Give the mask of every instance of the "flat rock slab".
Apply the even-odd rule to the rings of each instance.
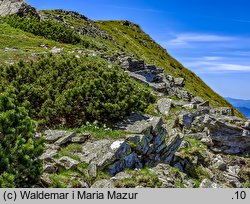
[[[166,84],[165,82],[159,82],[154,83],[154,81],[150,80],[149,81],[149,76],[146,77],[140,74],[139,74],[132,72],[127,71],[127,73],[128,73],[130,77],[134,78],[135,80],[139,82],[147,85],[152,88],[156,91],[163,93],[165,93],[167,89]]]
[[[156,117],[144,115],[138,113],[134,113],[123,121],[119,123],[117,123],[115,127],[117,128],[125,131],[132,134],[150,134],[151,132],[157,133],[161,127],[163,123],[163,121],[161,117]]]
[[[108,165],[115,161],[115,160],[123,157],[131,153],[131,150],[129,146],[124,143],[124,141],[119,141],[103,140],[99,140],[97,141],[91,142],[87,142],[82,148],[82,152],[76,155],[80,157],[81,161],[86,163],[95,165],[99,168],[104,168]]]
[[[46,130],[45,133],[45,140],[50,143],[55,143],[55,145],[60,145],[68,141],[77,134],[73,133],[75,132],[64,131],[62,130]]]

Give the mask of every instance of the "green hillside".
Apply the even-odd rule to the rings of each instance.
[[[186,88],[190,91],[195,95],[200,95],[203,99],[208,100],[215,106],[229,106],[229,103],[216,93],[209,87],[197,76],[194,73],[187,69],[181,64],[167,53],[167,51],[155,42],[150,36],[143,32],[139,26],[135,24],[124,21],[101,21],[96,23],[101,27],[115,39],[119,45],[121,45],[128,53],[132,53],[138,57],[143,59],[146,63],[150,64],[154,64],[165,69],[166,73],[171,75],[175,77],[181,77],[186,79]]]
[[[197,76],[168,54],[166,50],[156,43],[150,36],[143,32],[138,25],[125,21],[98,21],[96,22],[88,20],[87,18],[76,13],[68,12],[60,10],[53,10],[51,11],[41,11],[40,13],[44,16],[46,20],[52,20],[57,19],[57,24],[61,24],[65,22],[76,30],[81,30],[80,38],[86,43],[76,43],[70,44],[56,43],[55,41],[36,36],[13,28],[6,24],[1,24],[1,31],[0,35],[1,39],[1,48],[0,55],[2,60],[13,61],[20,59],[32,59],[40,53],[48,51],[40,46],[45,43],[49,47],[63,47],[65,51],[73,50],[77,47],[84,48],[91,50],[97,50],[108,56],[111,56],[119,52],[123,52],[129,55],[134,56],[139,59],[143,59],[147,64],[154,64],[165,69],[165,72],[175,77],[181,77],[186,79],[186,88],[195,95],[201,96],[205,100],[209,100],[213,106],[231,106],[229,103],[216,93],[209,87]],[[16,47],[19,49],[8,52],[3,50],[7,47]],[[11,25],[14,27],[18,27],[23,30],[30,31],[22,28],[20,25]],[[58,16],[60,16],[62,23],[58,20]],[[6,33],[13,37],[9,38]]]
[[[25,4],[29,12],[11,15],[0,18],[0,187],[67,187],[71,188],[128,187],[161,187],[165,188],[182,187],[193,188],[250,187],[249,165],[250,123],[238,110],[233,111],[231,104],[211,89],[198,77],[171,56],[137,25],[128,21],[93,21],[76,12],[60,10],[50,10],[38,11],[33,7],[34,16],[30,11],[31,7]]]

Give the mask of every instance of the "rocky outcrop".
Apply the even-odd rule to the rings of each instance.
[[[123,140],[100,140],[86,143],[82,148],[82,152],[77,154],[81,161],[95,166],[100,170],[107,170],[112,176],[128,168],[141,168],[147,166],[152,166],[158,163],[170,163],[182,140],[182,134],[174,130],[168,133],[164,127],[161,118],[153,117],[150,118],[142,115],[133,115],[122,122],[116,126],[126,131],[135,134],[127,136],[127,138]]]
[[[234,123],[230,123],[227,121],[235,121],[235,117],[232,116],[231,120],[229,120],[230,117],[228,116],[224,118],[220,115],[216,115],[212,114],[206,113],[199,115],[192,113],[193,114],[188,113],[182,116],[185,120],[182,123],[184,127],[184,132],[193,137],[196,137],[197,139],[206,140],[208,139],[212,141],[210,146],[214,151],[227,153],[232,154],[245,154],[250,152],[250,131],[247,129]],[[244,124],[244,120],[238,118],[238,120],[241,120],[241,123]]]
[[[109,174],[114,175],[126,169],[142,168],[148,166],[153,166],[162,163],[169,164],[172,160],[183,139],[182,134],[177,129],[169,130],[167,131],[164,125],[161,117],[155,117],[138,114],[134,114],[125,120],[117,125],[116,127],[122,129],[130,134],[124,139],[119,140],[105,139],[94,141],[87,140],[82,145],[81,151],[75,152],[74,155],[89,166],[89,171],[91,175],[96,175],[96,171],[107,171]],[[53,172],[59,170],[59,168],[70,169],[76,166],[79,162],[66,156],[56,159],[60,146],[70,143],[75,142],[75,138],[78,137],[74,132],[55,130],[47,130],[45,133],[45,140],[53,144],[48,145],[45,153],[40,157],[45,163],[45,172]]]
[[[104,31],[97,26],[89,19],[85,16],[77,12],[72,11],[68,11],[60,9],[55,9],[57,10],[53,10],[53,13],[42,11],[41,10],[40,15],[43,20],[52,19],[55,21],[74,29],[75,32],[81,35],[87,35],[96,38],[100,38],[112,40],[112,38]],[[71,20],[68,19],[75,19],[75,22],[81,22],[79,23],[74,23],[73,24]]]
[[[0,0],[0,16],[5,16],[13,14],[16,14],[20,16],[24,16],[31,15],[39,18],[39,16],[35,8],[29,5],[22,0]]]
[[[220,152],[231,154],[246,154],[250,152],[250,137],[249,122],[241,118],[235,116],[232,108],[228,107],[224,107],[214,108],[210,105],[208,101],[205,101],[195,98],[190,102],[181,100],[177,102],[172,99],[163,98],[157,101],[157,107],[160,114],[164,115],[168,115],[171,109],[176,107],[180,110],[175,113],[176,117],[173,122],[172,126],[176,126],[181,128],[184,135],[201,140],[205,144],[215,151]]]
[[[9,15],[16,13],[18,13],[19,9],[23,6],[21,5],[25,2],[22,0],[1,0],[0,3],[0,16],[4,16]]]
[[[191,101],[194,96],[190,93],[184,88],[185,84],[185,80],[182,78],[173,78],[172,76],[166,75],[165,76],[164,69],[160,68],[158,68],[154,65],[150,65],[146,64],[143,60],[140,60],[121,54],[114,59],[111,60],[116,63],[123,69],[128,73],[128,75],[141,83],[145,84],[154,89],[154,90],[167,95],[172,96],[176,96],[179,98],[189,100]]]

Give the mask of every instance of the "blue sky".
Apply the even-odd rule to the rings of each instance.
[[[173,56],[188,68],[195,72],[199,76],[211,87],[217,92],[223,96],[227,96],[244,99],[250,99],[250,15],[249,9],[250,7],[250,0],[146,0],[84,0],[27,0],[27,2],[39,9],[51,9],[60,8],[77,11],[94,20],[106,20],[127,19],[141,25],[142,29],[149,34]]]

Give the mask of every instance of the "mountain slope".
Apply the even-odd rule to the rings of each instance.
[[[150,36],[143,32],[139,26],[129,22],[125,21],[100,21],[96,23],[101,27],[115,39],[119,45],[123,47],[123,49],[129,53],[133,53],[134,55],[143,59],[146,63],[150,64],[154,64],[165,69],[166,73],[174,76],[175,77],[181,77],[185,78],[186,82],[186,86],[188,90],[192,92],[193,94],[201,96],[203,99],[208,100],[215,106],[230,106],[229,103],[216,93],[209,87],[197,76],[194,73],[187,69],[176,60],[167,53],[168,52],[155,42],[154,42]]]
[[[143,32],[139,26],[127,21],[91,21],[86,17],[77,13],[60,10],[54,10],[38,11],[42,19],[49,19],[71,27],[91,46],[87,48],[100,51],[106,55],[111,57],[116,54],[123,52],[138,59],[142,59],[148,64],[155,64],[156,66],[164,68],[166,73],[176,77],[180,77],[185,78],[185,86],[190,92],[201,97],[205,100],[209,100],[212,105],[224,107],[225,106],[231,106],[229,103],[216,93],[209,87],[197,76],[192,72],[184,67],[177,61],[169,55],[165,49],[164,49],[150,38],[150,36]]]
[[[37,121],[37,128],[34,127],[34,140],[43,137],[45,141],[45,151],[39,158],[43,163],[41,182],[36,186],[47,187],[163,187],[209,187],[249,187],[250,148],[250,121],[235,116],[231,107],[212,107],[231,105],[211,90],[196,75],[185,68],[175,60],[136,25],[127,21],[91,21],[86,17],[75,12],[59,10],[39,11],[33,10],[36,17],[19,15],[7,16],[0,21],[2,39],[0,53],[2,57],[0,69],[0,96],[14,94],[18,104]],[[4,127],[10,127],[13,120],[3,120],[10,114],[0,107],[0,122],[4,121]],[[18,135],[19,131],[12,128],[11,133]],[[8,140],[9,132],[1,138]],[[21,152],[20,158],[28,157]],[[203,100],[199,96],[212,102]],[[0,188],[2,186],[0,175]],[[24,170],[29,173],[29,168]],[[1,170],[0,174],[6,173]],[[2,97],[6,103],[6,98]]]

